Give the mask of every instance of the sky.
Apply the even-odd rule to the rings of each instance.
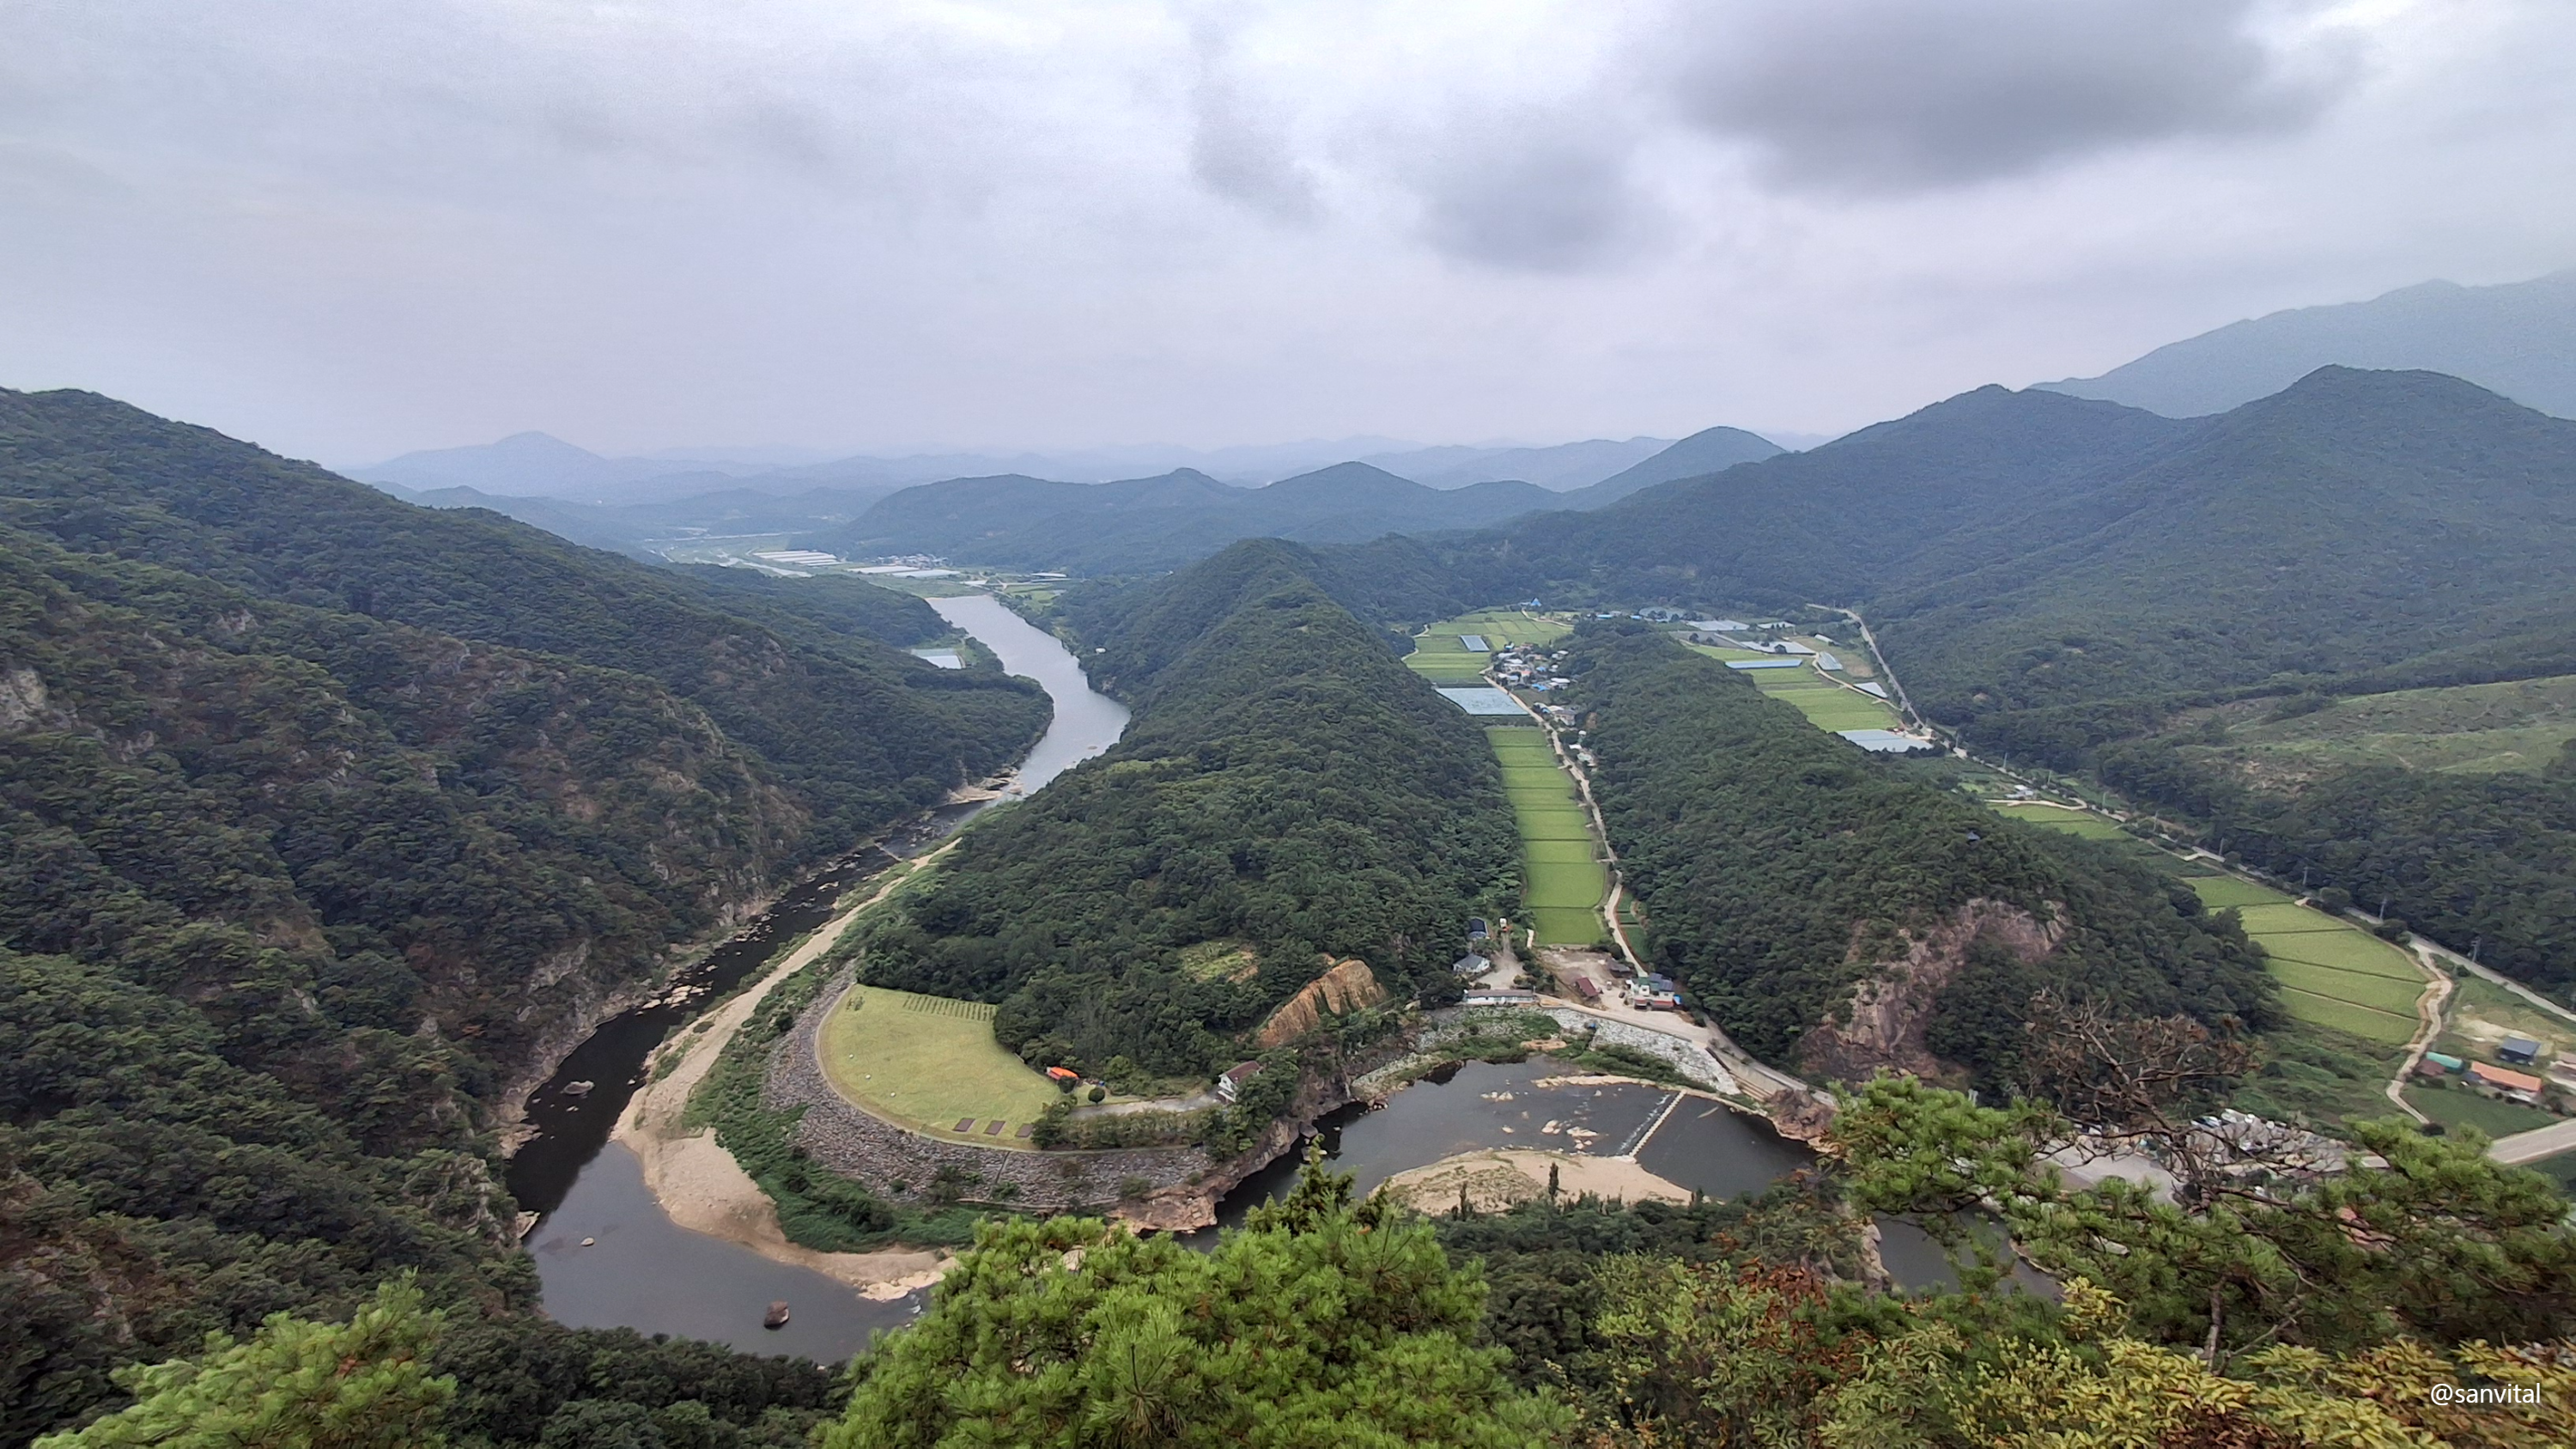
[[[346,465],[538,428],[604,453],[750,443],[844,450],[1251,444],[1368,434],[1434,443],[1679,435],[1714,424],[1831,435],[1975,386],[2096,374],[2165,342],[2278,308],[2357,299],[2430,278],[2499,283],[2576,265],[2576,7],[2561,0],[1247,0],[1243,3],[921,0],[402,0],[9,0],[0,6],[0,386],[89,388],[298,455]]]

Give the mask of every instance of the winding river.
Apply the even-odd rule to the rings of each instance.
[[[749,928],[719,947],[677,984],[690,989],[687,1001],[662,1000],[613,1017],[583,1042],[530,1098],[527,1120],[536,1132],[511,1160],[507,1184],[524,1209],[541,1214],[526,1240],[539,1272],[544,1308],[555,1320],[576,1327],[623,1327],[725,1343],[745,1351],[795,1354],[835,1363],[863,1347],[872,1331],[901,1325],[919,1311],[920,1295],[891,1302],[869,1300],[816,1271],[770,1261],[745,1246],[678,1227],[649,1193],[635,1155],[608,1135],[642,1081],[647,1057],[668,1033],[773,957],[781,946],[829,920],[835,902],[861,881],[946,836],[984,805],[946,808],[875,846],[835,862],[793,890]],[[985,594],[930,600],[936,611],[996,655],[1007,672],[1038,680],[1053,700],[1053,722],[1019,767],[1018,786],[1028,793],[1117,741],[1129,718],[1126,707],[1091,690],[1079,665],[1057,640]],[[791,1302],[794,1316],[781,1330],[763,1330],[761,1313],[773,1299]]]
[[[688,974],[686,1000],[651,1003],[605,1022],[530,1099],[528,1119],[537,1132],[512,1160],[508,1182],[522,1206],[541,1215],[528,1237],[548,1315],[571,1326],[628,1328],[837,1363],[863,1347],[872,1333],[906,1323],[921,1310],[922,1294],[889,1302],[867,1299],[818,1272],[770,1261],[746,1247],[678,1227],[652,1198],[635,1155],[608,1133],[641,1083],[648,1056],[666,1034],[775,955],[783,944],[829,920],[834,903],[860,881],[945,836],[982,807],[949,807],[887,842],[832,863]],[[1584,1127],[1605,1152],[1633,1152],[1646,1170],[1684,1187],[1724,1196],[1757,1189],[1813,1160],[1807,1148],[1778,1138],[1764,1124],[1701,1100],[1638,1085],[1538,1085],[1564,1069],[1537,1061],[1516,1065],[1468,1064],[1397,1093],[1381,1110],[1345,1109],[1317,1125],[1327,1153],[1365,1191],[1397,1172],[1475,1148],[1569,1146],[1541,1129],[1550,1122]],[[986,595],[930,600],[940,614],[994,654],[1008,672],[1038,680],[1054,702],[1053,723],[1019,768],[1018,788],[1029,793],[1118,740],[1129,718],[1125,707],[1091,690],[1078,662],[1057,640]],[[1302,1152],[1292,1151],[1237,1188],[1219,1208],[1228,1224],[1292,1182]],[[789,1325],[763,1330],[762,1309],[782,1298],[795,1307]]]

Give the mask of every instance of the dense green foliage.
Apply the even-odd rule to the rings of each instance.
[[[2116,1175],[2089,1190],[2067,1190],[2043,1161],[2050,1150],[2081,1138],[2075,1123],[2024,1102],[2002,1110],[1912,1081],[1879,1080],[1845,1103],[1832,1132],[1848,1163],[1850,1195],[1868,1209],[1946,1214],[1979,1204],[2001,1212],[2018,1249],[2054,1275],[2081,1276],[2122,1297],[2139,1326],[2167,1342],[2242,1350],[2280,1342],[2345,1353],[2404,1336],[2441,1343],[2536,1340],[2576,1334],[2576,1239],[2566,1199],[2538,1174],[2490,1161],[2482,1135],[2427,1136],[2400,1119],[2359,1124],[2360,1152],[2331,1175],[2246,1171],[2216,1160],[2199,1182],[2184,1157],[2171,1158],[2183,1180],[2171,1194],[2157,1194]],[[2178,1130],[2144,1135],[2141,1144],[2188,1155]]]
[[[203,1357],[121,1370],[117,1379],[138,1402],[76,1433],[39,1440],[44,1449],[110,1449],[131,1445],[165,1445],[177,1449],[224,1449],[247,1444],[285,1449],[444,1449],[443,1409],[455,1392],[454,1379],[430,1374],[424,1359],[442,1324],[442,1315],[423,1311],[416,1287],[390,1283],[345,1326],[311,1323],[283,1313],[272,1316],[248,1344],[211,1334]]]
[[[1136,714],[1122,742],[1032,797],[978,821],[926,888],[851,938],[865,979],[878,985],[1000,1002],[995,1034],[1012,1049],[1102,1067],[1121,1054],[1156,1075],[1200,1074],[1242,1058],[1233,1037],[1316,976],[1326,958],[1360,957],[1399,996],[1443,975],[1469,918],[1510,897],[1515,835],[1495,764],[1478,728],[1417,678],[1299,567],[1299,553],[1276,544],[1242,544],[1092,615],[1095,680],[1132,701]],[[1180,956],[1190,945],[1244,942],[1260,967],[1250,979],[1192,973]]]
[[[1966,959],[1933,1011],[1927,1044],[1941,1057],[1973,1067],[1991,1084],[2013,1074],[2026,1002],[2043,987],[2149,1015],[2181,1011],[2210,1024],[2264,1025],[2275,1011],[2260,956],[2231,921],[2206,916],[2188,889],[2084,841],[2007,821],[1823,733],[1731,671],[1639,625],[1590,625],[1574,637],[1575,701],[1591,721],[1595,787],[1614,846],[1652,924],[1650,951],[1739,1041],[1758,1054],[1807,1058],[1817,1070],[1861,1071],[1804,1041],[1862,981],[1980,901],[2012,909],[2058,933],[2043,954],[1978,929],[1956,944]]]
[[[747,619],[683,576],[568,547],[503,520],[421,511],[332,476],[84,394],[0,394],[0,1322],[0,1443],[13,1444],[113,1403],[112,1369],[257,1329],[272,1314],[344,1316],[381,1280],[408,1270],[463,1335],[500,1334],[522,1359],[561,1332],[541,1324],[488,1129],[502,1093],[568,1019],[659,975],[680,948],[789,876],[1011,756],[1044,721],[1043,697],[989,671],[935,671],[872,637],[916,606],[843,589],[799,605],[753,597]],[[534,1423],[495,1425],[494,1442],[531,1442]]]
[[[902,646],[927,643],[948,635],[952,629],[925,600],[844,574],[825,574],[807,578],[780,578],[745,568],[687,564],[673,569],[734,615],[781,627],[781,633],[798,634],[801,626],[815,626],[833,635]]]
[[[1079,1219],[993,1224],[944,1282],[920,1322],[854,1363],[849,1411],[819,1441],[828,1449],[990,1445],[1349,1446],[1534,1445],[1564,1424],[1550,1402],[1515,1391],[1500,1370],[1501,1353],[1471,1346],[1483,1294],[1475,1277],[1452,1266],[1427,1224],[1405,1222],[1382,1200],[1351,1206],[1348,1179],[1311,1169],[1292,1197],[1263,1207],[1209,1253]]]
[[[2342,890],[2374,911],[2382,905],[2413,927],[2461,949],[2480,941],[2482,962],[2562,993],[2576,987],[2576,747],[2541,776],[2429,774],[2379,766],[2331,770],[2293,792],[2254,789],[2221,762],[2197,758],[2182,740],[2126,742],[2103,750],[2099,766],[2104,780],[2142,800],[2204,822],[2211,842],[2278,876]]]
[[[648,677],[703,710],[735,744],[755,753],[815,818],[812,850],[827,851],[1007,761],[1042,725],[1046,704],[1034,687],[983,672],[938,670],[862,634],[818,626],[786,631],[798,611],[775,609],[761,625],[739,618],[681,574],[574,546],[492,515],[417,509],[350,481],[86,393],[0,394],[0,521],[81,553],[114,554],[223,582],[253,597],[409,625],[458,639],[550,654]]]

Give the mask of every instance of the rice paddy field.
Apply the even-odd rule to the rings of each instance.
[[[1900,729],[1903,721],[1891,703],[1852,690],[1811,668],[1742,671],[1764,694],[1797,707],[1816,727],[1832,732],[1863,729]],[[1749,660],[1777,657],[1719,646],[1692,645],[1693,651],[1723,660]]]
[[[1598,908],[1607,891],[1607,874],[1570,778],[1558,766],[1543,731],[1533,726],[1489,726],[1486,732],[1503,774],[1523,844],[1524,912],[1540,945],[1589,945],[1605,936]]]
[[[1059,1093],[1053,1085],[1000,1046],[991,1033],[992,1005],[863,986],[856,986],[823,1024],[817,1046],[827,1076],[841,1093],[876,1115],[932,1135],[990,1146],[1028,1147],[1027,1131]]]
[[[1471,684],[1479,679],[1492,652],[1520,644],[1549,644],[1571,632],[1571,625],[1547,616],[1516,610],[1486,610],[1432,623],[1414,637],[1414,651],[1404,662],[1436,685]],[[1482,651],[1471,650],[1462,642],[1466,638],[1480,641],[1487,647]]]
[[[2271,974],[2281,984],[2283,1007],[2295,1018],[2388,1048],[2402,1047],[2412,1039],[2419,1023],[2414,1009],[2426,982],[2410,954],[2347,922],[2300,904],[2284,893],[2230,876],[2208,874],[2183,877],[2210,910],[2236,909],[2248,934],[2266,950]],[[1988,802],[2001,814],[2080,836],[2114,842],[2131,841],[2115,822],[2090,813],[2036,802]],[[2167,870],[2183,873],[2185,864],[2140,843]]]
[[[2293,1016],[2392,1047],[2401,1047],[2413,1038],[2418,1024],[2414,1006],[2425,988],[2425,978],[2408,953],[2344,921],[2300,905],[2282,893],[2230,877],[2193,877],[2188,882],[2210,909],[2237,909],[2245,928],[2271,958],[2271,972],[2283,987],[2283,1005]]]
[[[2116,839],[2125,836],[2116,823],[2088,812],[2040,802],[2014,801],[1989,802],[1992,808],[2013,818],[2091,839]]]

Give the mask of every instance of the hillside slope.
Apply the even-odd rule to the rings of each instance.
[[[998,674],[928,669],[877,636],[918,626],[916,602],[850,587],[783,599],[730,579],[717,592],[487,516],[441,514],[87,394],[0,394],[0,1324],[0,1445],[64,1426],[118,1395],[109,1370],[198,1350],[209,1332],[247,1333],[276,1311],[341,1318],[379,1282],[408,1271],[450,1314],[467,1384],[455,1424],[478,1442],[532,1444],[555,1407],[575,1400],[695,1401],[737,1432],[774,1408],[811,1414],[826,1386],[810,1368],[545,1323],[499,1173],[495,1124],[508,1096],[612,999],[654,982],[676,946],[724,927],[817,856],[838,850],[1021,749],[1046,719],[1043,696]]]
[[[1965,1067],[1989,1088],[2009,1082],[2019,1061],[2029,1000],[2040,989],[2141,1015],[2186,1013],[2211,1026],[2266,1025],[2275,997],[2256,951],[2232,922],[2207,917],[2192,893],[2082,841],[2020,824],[1904,774],[1903,767],[1853,750],[1723,666],[1637,624],[1586,625],[1572,640],[1577,704],[1591,721],[1596,790],[1613,845],[1652,925],[1649,950],[1751,1051],[1820,1075],[1861,1082],[1881,1067],[1927,1075]]]
[[[1096,680],[1136,706],[1125,738],[1025,803],[996,813],[965,834],[930,886],[861,939],[860,972],[872,983],[1000,1002],[994,1030],[1006,1047],[1101,1066],[1122,1054],[1156,1073],[1206,1073],[1247,1054],[1234,1038],[1313,979],[1331,958],[1361,957],[1387,988],[1406,995],[1444,977],[1469,915],[1488,914],[1515,889],[1515,833],[1497,767],[1478,727],[1400,664],[1387,645],[1308,576],[1294,547],[1256,540],[1232,548],[1091,614]],[[1236,942],[1254,952],[1257,976],[1194,975],[1181,953],[1210,942]]]
[[[2562,417],[2576,417],[2576,269],[2520,283],[2479,287],[2432,281],[2393,291],[2370,301],[2281,311],[2171,343],[2100,376],[2040,385],[2069,395],[2110,400],[2180,418],[2222,412],[2279,391],[2321,366],[2433,371],[2456,376],[2533,408]]]

